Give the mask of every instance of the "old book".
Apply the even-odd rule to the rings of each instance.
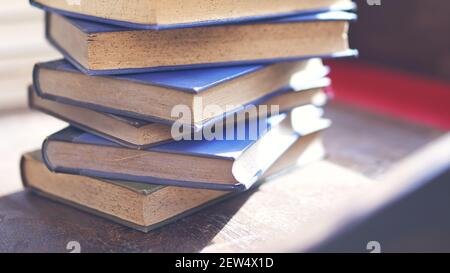
[[[30,85],[28,92],[29,107],[41,111],[63,120],[80,129],[107,139],[127,147],[138,149],[144,149],[165,142],[172,141],[171,126],[154,122],[145,121],[118,115],[106,113],[79,106],[62,103],[51,98],[43,98],[38,95]],[[262,112],[260,105],[267,106],[268,111],[272,105],[278,106],[278,112],[286,112],[296,107],[309,104],[321,106],[327,101],[328,97],[319,84],[318,87],[295,91],[293,90],[276,95],[260,102],[260,104],[256,104],[256,111],[248,111],[247,118],[256,118],[249,115],[253,114],[257,114]],[[327,85],[328,79],[321,80],[323,85]],[[239,112],[246,111],[246,107]],[[252,106],[250,104],[247,109]]]
[[[113,3],[102,0],[30,0],[31,4],[42,9],[74,17],[139,29],[163,29],[234,23],[302,14],[330,10],[344,10],[353,9],[355,5],[349,0],[285,0],[281,1],[275,0],[226,1],[220,0],[185,0],[181,1],[173,0],[120,0]]]
[[[323,65],[320,59],[312,59],[307,61],[264,65],[253,65],[191,70],[144,73],[124,75],[91,77],[82,73],[66,61],[60,60],[38,64],[34,67],[33,85],[39,96],[69,104],[100,111],[159,123],[172,124],[175,120],[201,128],[206,123],[214,123],[216,118],[221,119],[223,114],[232,112],[248,104],[256,104],[260,101],[292,89],[299,90],[324,86],[323,77],[327,75],[329,69]],[[178,105],[184,105],[189,108],[190,115],[180,116],[172,111]],[[216,111],[206,111],[211,105],[218,106]]]
[[[103,180],[85,176],[50,172],[42,161],[40,150],[23,155],[21,162],[21,173],[24,186],[41,195],[111,220],[130,227],[146,232],[162,226],[193,213],[205,207],[235,195],[233,192],[157,185],[124,181]],[[319,159],[323,156],[324,150],[319,134],[311,134],[296,141],[272,166],[255,186],[294,168]]]
[[[148,231],[193,212],[197,209],[208,203],[222,198],[231,193],[225,191],[205,190],[128,182],[108,180],[101,180],[85,176],[55,173],[51,172],[42,161],[40,150],[23,155],[21,162],[21,169],[23,182],[26,187],[57,200],[89,211],[134,228],[144,231]]]
[[[265,120],[259,119],[236,123],[231,128],[209,135],[202,134],[200,140],[181,140],[155,146],[142,150],[130,149],[91,134],[69,127],[48,137],[43,146],[43,156],[46,164],[52,171],[77,174],[109,179],[118,179],[137,182],[154,183],[177,186],[237,191],[247,189],[260,178],[265,171],[294,143],[303,136],[318,132],[329,126],[329,121],[307,117],[306,113],[294,109],[292,114],[282,114],[270,117]]]
[[[314,57],[336,57],[354,55],[355,51],[349,49],[347,33],[349,21],[356,18],[355,14],[344,12],[327,12],[251,23],[175,29],[161,31],[155,30],[139,30],[120,27],[65,17],[53,13],[47,14],[46,27],[48,40],[74,65],[85,73],[90,74],[115,74],[136,72],[169,70],[219,66],[230,66],[240,64],[271,63],[299,60]]]

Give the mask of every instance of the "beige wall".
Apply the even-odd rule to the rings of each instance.
[[[45,40],[44,35],[43,12],[30,6],[28,1],[23,0],[15,1],[8,1],[8,5],[3,5],[0,11],[0,113],[10,109],[22,108],[26,106],[26,87],[31,81],[31,73],[33,65],[35,62],[48,60],[60,56],[56,51],[52,49]]]

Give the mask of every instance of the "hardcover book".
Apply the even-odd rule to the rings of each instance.
[[[235,191],[247,189],[294,143],[303,136],[320,131],[329,126],[329,121],[317,119],[302,120],[302,117],[307,115],[294,109],[291,114],[282,114],[270,117],[265,120],[260,119],[237,123],[232,127],[220,132],[214,132],[213,136],[202,136],[201,140],[181,140],[159,145],[143,150],[130,149],[91,134],[69,127],[48,137],[44,143],[42,151],[45,162],[49,169],[58,172],[70,173],[102,178],[188,187]]]
[[[78,175],[51,172],[42,161],[40,150],[23,155],[21,162],[21,173],[24,186],[36,193],[52,199],[124,225],[144,232],[148,232],[194,213],[199,210],[231,197],[237,193],[224,191],[157,185],[125,181],[100,179]],[[318,133],[303,137],[296,141],[268,170],[254,187],[271,178],[275,177],[296,167],[320,159],[323,155],[323,146]]]
[[[163,124],[141,120],[113,114],[106,113],[79,106],[62,103],[52,98],[47,99],[39,96],[30,85],[28,92],[28,99],[30,108],[46,113],[69,123],[73,126],[90,133],[107,139],[121,145],[136,149],[144,149],[165,142],[172,141],[171,126]],[[241,112],[246,110],[246,119],[257,118],[258,113],[273,114],[268,112],[272,105],[278,106],[278,111],[282,113],[287,112],[296,107],[311,104],[318,106],[324,105],[328,99],[327,93],[323,90],[322,86],[326,86],[330,80],[326,79],[318,81],[316,87],[311,86],[304,90],[288,91],[266,99],[255,105],[251,104],[236,113],[236,116],[242,116]],[[255,106],[255,111],[247,111],[251,106]],[[208,129],[204,126],[201,130]],[[236,122],[232,118],[231,122]],[[265,113],[263,107],[267,110]]]
[[[349,0],[257,0],[236,1],[210,0],[146,0],[142,1],[130,0],[117,0],[112,3],[102,0],[29,0],[32,5],[50,12],[54,12],[73,17],[138,29],[166,29],[223,24],[228,24],[266,19],[333,10],[350,10],[356,6]]]
[[[349,49],[347,34],[348,28],[348,21],[356,19],[356,14],[345,12],[328,12],[248,23],[166,30],[162,31],[152,30],[139,30],[109,25],[65,17],[54,13],[47,14],[46,27],[48,40],[74,65],[85,73],[93,75],[104,74],[114,74],[150,71],[173,70],[204,67],[231,66],[241,64],[263,64],[306,59],[314,57],[337,57],[353,55],[357,52]]]
[[[41,97],[93,110],[149,121],[167,124],[171,125],[175,121],[195,127],[202,127],[206,124],[212,124],[226,113],[231,113],[249,104],[256,104],[278,94],[292,90],[301,90],[323,86],[329,82],[322,78],[328,74],[328,68],[323,65],[320,59],[311,59],[306,61],[274,64],[270,65],[252,65],[191,70],[185,71],[172,71],[93,77],[83,74],[68,62],[61,60],[37,64],[34,69],[33,82],[34,88]],[[183,104],[188,107],[190,114],[181,116],[173,112],[175,107]],[[215,111],[206,111],[212,105],[217,106]]]

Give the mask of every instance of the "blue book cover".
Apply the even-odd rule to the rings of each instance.
[[[217,62],[181,65],[157,66],[152,67],[134,68],[100,69],[90,69],[84,66],[66,51],[50,34],[49,14],[46,15],[46,36],[49,42],[63,54],[66,59],[70,62],[78,69],[84,73],[90,75],[103,75],[124,74],[150,72],[177,70],[233,66],[270,64],[280,62],[286,62],[299,61],[312,58],[337,58],[355,56],[359,53],[357,50],[350,49],[330,54],[321,55],[303,56],[277,58],[271,59],[247,60],[224,62]],[[239,22],[240,25],[247,24],[284,24],[304,22],[325,21],[352,21],[357,19],[356,14],[342,11],[331,11],[331,12],[304,14],[300,15],[253,22]],[[65,17],[69,23],[86,35],[98,33],[133,31],[134,29],[126,27],[112,25],[69,17]]]
[[[48,12],[53,12],[62,15],[74,18],[85,20],[132,29],[155,30],[162,30],[182,28],[188,28],[206,26],[232,24],[236,24],[274,19],[286,17],[292,17],[332,11],[350,11],[355,9],[356,7],[355,3],[350,2],[337,5],[333,5],[329,7],[312,10],[304,10],[280,13],[276,13],[259,16],[248,16],[235,18],[216,20],[210,20],[198,22],[171,24],[146,24],[110,19],[94,16],[73,12],[44,5],[33,0],[30,0],[30,4],[33,6]]]
[[[241,65],[224,67],[206,68],[188,70],[174,71],[164,71],[144,73],[133,73],[122,75],[107,75],[101,76],[119,80],[135,82],[143,84],[157,86],[194,94],[206,91],[218,85],[250,74],[269,66],[271,64],[252,64],[248,65]],[[77,73],[81,72],[68,61],[63,59],[53,61],[35,64],[33,79],[36,83],[35,88],[40,89],[39,82],[37,81],[40,68]]]
[[[268,68],[271,64],[257,64],[253,65],[244,65],[186,70],[176,71],[166,71],[128,74],[120,75],[104,75],[98,77],[105,77],[116,80],[134,82],[147,85],[156,86],[193,94],[197,94],[207,91],[216,86],[251,74],[262,69]],[[173,121],[145,115],[134,112],[121,110],[108,107],[101,105],[83,102],[64,97],[47,94],[41,87],[39,80],[39,74],[41,69],[45,69],[76,73],[82,73],[67,61],[62,59],[58,60],[36,64],[33,71],[33,88],[40,97],[51,100],[97,111],[127,117],[138,120],[150,122],[154,122],[169,125],[173,125]],[[293,92],[293,87],[289,86],[285,86],[255,100],[245,104],[241,107],[210,119],[202,123],[195,123],[189,124],[195,132],[201,130],[205,127],[211,126],[221,120],[237,112],[242,111],[259,104],[273,97],[289,92]],[[302,82],[295,82],[296,87],[295,91],[302,90],[302,85],[306,89],[323,87],[328,84],[323,81],[329,72],[329,68],[324,66],[320,71],[315,71],[316,74],[310,76],[307,80],[302,79]]]
[[[121,180],[155,184],[221,190],[238,191],[247,189],[261,177],[268,168],[297,140],[304,135],[326,128],[330,124],[318,121],[319,122],[305,122],[301,129],[290,129],[280,134],[278,139],[272,137],[270,144],[272,148],[262,152],[269,152],[270,156],[257,155],[262,157],[250,159],[255,166],[249,167],[251,174],[239,175],[233,174],[236,179],[230,183],[201,181],[187,181],[157,177],[146,175],[107,171],[90,163],[84,168],[76,168],[69,166],[65,163],[56,162],[49,151],[49,146],[54,142],[72,143],[75,154],[77,145],[92,145],[98,147],[128,149],[113,142],[71,127],[67,128],[48,137],[42,147],[43,159],[50,170],[58,172],[69,173],[115,180]],[[271,136],[270,132],[282,124],[290,121],[287,114],[282,114],[271,117],[266,120],[241,123],[235,125],[234,140],[224,139],[206,140],[208,139],[174,141],[149,148],[143,151],[144,152],[180,155],[227,161],[234,163],[252,147],[266,136]],[[249,130],[252,126],[260,126],[262,122],[266,125],[256,131],[256,138],[250,135]],[[244,127],[245,137],[237,138],[239,130],[238,126]],[[88,161],[81,158],[86,154],[71,155],[78,161]],[[225,129],[223,133],[225,138],[227,133]],[[183,168],[188,168],[188,166],[179,166]],[[159,161],[156,156],[153,160]],[[113,153],[109,157],[114,158]]]

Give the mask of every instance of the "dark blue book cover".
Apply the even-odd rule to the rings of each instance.
[[[246,60],[223,62],[200,63],[198,64],[159,66],[139,68],[96,69],[90,69],[82,65],[63,48],[58,42],[53,39],[49,33],[49,18],[47,13],[47,21],[46,25],[47,29],[46,35],[49,42],[63,54],[66,59],[70,62],[78,69],[84,73],[90,75],[103,75],[124,74],[150,72],[177,70],[183,70],[205,68],[235,66],[258,65],[271,64],[279,62],[286,62],[299,61],[314,58],[336,58],[356,56],[359,51],[351,49],[330,54],[306,56],[287,57],[270,59]],[[278,18],[253,22],[243,22],[235,23],[240,25],[249,24],[284,24],[304,22],[329,21],[352,21],[357,19],[356,14],[342,11],[332,11],[328,12],[305,14],[295,16]],[[113,32],[133,31],[135,29],[85,20],[69,17],[65,17],[69,23],[86,35]]]
[[[337,5],[333,5],[327,8],[323,8],[314,10],[304,10],[280,13],[276,13],[259,16],[248,16],[235,18],[216,20],[210,20],[198,22],[171,24],[146,24],[110,19],[73,12],[47,6],[40,4],[33,0],[29,0],[31,5],[46,11],[51,12],[70,17],[85,20],[132,29],[155,30],[162,30],[182,28],[187,28],[207,26],[231,24],[237,24],[275,19],[286,17],[292,17],[332,11],[350,11],[355,9],[356,5],[353,3],[345,3]]]

